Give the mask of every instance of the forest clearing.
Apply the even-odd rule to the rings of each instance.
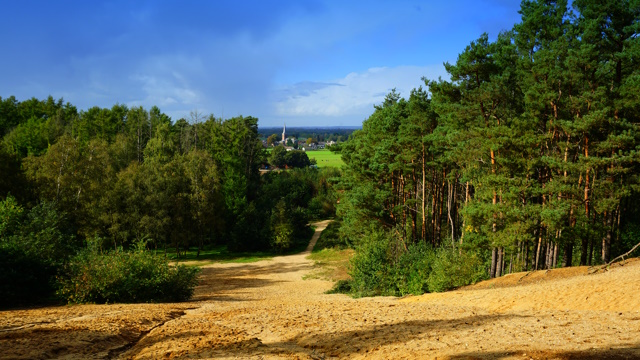
[[[53,306],[0,312],[0,359],[70,358],[112,358],[135,359],[184,358],[326,359],[337,358],[389,359],[394,358],[506,359],[572,359],[599,358],[620,359],[640,357],[640,298],[636,295],[640,285],[640,261],[633,259],[593,275],[586,267],[512,274],[451,292],[401,298],[387,297],[353,299],[343,294],[324,294],[334,285],[330,280],[310,279],[307,275],[318,270],[308,258],[310,247],[305,252],[252,263],[218,263],[204,266],[195,295],[191,301],[180,303]],[[317,223],[312,245],[328,222]]]

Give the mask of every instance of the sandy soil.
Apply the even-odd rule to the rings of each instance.
[[[248,264],[214,264],[203,267],[202,280],[193,301],[177,304],[97,305],[51,307],[0,312],[0,359],[91,358],[156,359],[160,358],[269,359],[327,359],[331,358],[382,359],[444,358],[455,359],[640,359],[640,261],[633,261],[600,274],[588,275],[586,268],[515,274],[453,292],[402,298],[375,298],[353,299],[346,296],[324,294],[333,284],[328,281],[302,278],[314,268],[304,253]],[[326,222],[318,225],[316,236],[326,226]]]

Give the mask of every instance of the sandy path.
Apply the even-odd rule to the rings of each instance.
[[[203,267],[202,282],[193,301],[180,304],[75,306],[0,312],[0,358],[118,358],[311,359],[346,358],[366,359],[427,358],[478,359],[527,359],[640,358],[640,260],[598,275],[584,275],[508,288],[462,290],[443,294],[429,294],[417,297],[352,299],[343,295],[325,295],[332,282],[302,279],[313,268],[305,253],[248,264],[214,264]],[[326,222],[318,224],[316,236],[326,226]]]

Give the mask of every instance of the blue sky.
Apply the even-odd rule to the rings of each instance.
[[[0,34],[2,38],[0,62],[0,97],[16,96],[20,100],[31,98],[61,97],[83,110],[93,106],[110,107],[116,103],[147,107],[156,105],[175,120],[189,115],[192,110],[227,118],[238,115],[259,117],[261,126],[280,126],[284,121],[289,126],[357,126],[372,113],[373,109],[394,86],[404,96],[422,84],[421,77],[447,77],[442,62],[454,62],[465,46],[485,32],[494,39],[501,30],[509,30],[519,19],[519,0],[379,1],[297,1],[275,0],[249,1],[138,1],[0,0]]]

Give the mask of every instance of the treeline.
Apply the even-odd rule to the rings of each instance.
[[[344,127],[324,128],[302,127],[286,127],[286,137],[293,137],[304,142],[306,139],[310,138],[317,142],[323,142],[332,141],[341,142],[346,141],[356,128]],[[281,141],[282,128],[272,127],[260,128],[259,131],[261,138],[265,140],[270,136],[275,134],[278,141]]]
[[[29,214],[43,206],[50,211],[52,218],[64,220],[65,226],[52,225],[51,232],[64,231],[69,250],[67,258],[88,245],[96,251],[116,251],[143,247],[182,254],[195,246],[198,252],[209,245],[225,245],[232,251],[287,251],[310,238],[309,219],[331,215],[336,201],[328,180],[340,174],[308,169],[260,175],[259,169],[268,158],[259,137],[257,118],[240,116],[225,120],[192,112],[190,118],[173,122],[155,106],[149,109],[116,105],[110,109],[95,107],[81,112],[69,103],[52,99],[19,101],[11,97],[0,100],[0,172],[0,197],[5,211],[0,215],[0,247],[12,247],[32,255],[24,246],[28,242],[24,230],[6,231],[7,209],[17,206]],[[13,222],[24,223],[23,217],[13,217]],[[57,248],[62,245],[53,242],[49,245]],[[64,265],[54,261],[53,268]],[[119,256],[119,260],[135,259]]]
[[[640,156],[640,36],[640,8],[637,1],[572,1],[573,11],[567,7],[567,1],[522,1],[521,22],[491,42],[485,34],[465,48],[454,64],[444,64],[452,81],[423,79],[431,95],[421,88],[413,90],[407,100],[393,91],[341,148],[346,167],[344,182],[348,189],[338,211],[344,219],[342,235],[355,242],[376,239],[381,230],[389,241],[382,250],[369,244],[363,250],[385,262],[396,265],[415,244],[426,243],[433,249],[440,247],[457,248],[458,261],[466,262],[464,252],[476,255],[487,276],[493,277],[512,272],[566,266],[607,263],[640,241]]]

